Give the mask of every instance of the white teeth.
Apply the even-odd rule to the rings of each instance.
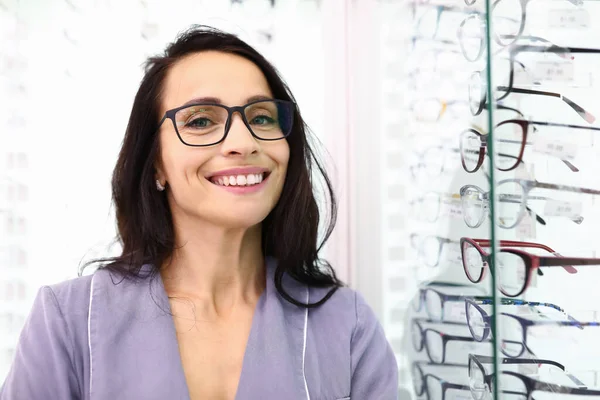
[[[215,177],[211,181],[215,184],[223,186],[249,186],[261,183],[263,180],[263,174],[247,174],[249,175],[226,176]]]

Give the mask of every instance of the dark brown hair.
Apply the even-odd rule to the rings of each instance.
[[[169,206],[165,195],[156,189],[154,164],[159,152],[158,128],[161,93],[167,72],[177,61],[190,54],[205,51],[218,51],[238,55],[251,61],[261,69],[275,98],[294,102],[292,94],[272,64],[245,42],[233,35],[205,26],[193,26],[168,45],[163,54],[149,58],[145,64],[145,73],[134,100],[125,135],[112,178],[112,195],[115,206],[118,232],[117,239],[123,247],[120,256],[92,261],[85,266],[97,262],[110,271],[121,274],[125,278],[139,278],[142,265],[152,265],[154,275],[172,253],[175,245],[174,230]],[[290,155],[285,183],[278,203],[262,223],[262,238],[264,255],[276,258],[275,286],[283,298],[297,306],[314,307],[324,304],[343,283],[338,280],[330,264],[319,257],[318,253],[334,228],[337,210],[331,183],[323,167],[319,162],[307,139],[308,130],[298,110],[295,111],[292,133],[286,138],[290,148]],[[331,287],[326,296],[315,303],[302,303],[291,297],[283,288],[282,279],[285,273],[299,282],[316,287]],[[314,193],[313,173],[320,175],[329,203],[329,215],[322,242],[318,242],[320,214]]]

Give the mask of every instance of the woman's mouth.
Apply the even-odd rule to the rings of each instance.
[[[219,186],[238,187],[242,187],[255,186],[260,184],[268,177],[269,173],[264,171],[263,173],[251,174],[244,174],[224,176],[214,176],[209,179],[211,183]]]

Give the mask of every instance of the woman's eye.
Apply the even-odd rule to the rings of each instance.
[[[191,120],[186,124],[187,127],[198,128],[206,128],[210,126],[211,126],[212,122],[210,119],[203,117],[196,117],[196,118],[189,119]]]
[[[274,121],[271,117],[263,115],[259,116],[254,117],[251,121],[251,124],[259,125],[263,125],[270,124],[274,123]]]

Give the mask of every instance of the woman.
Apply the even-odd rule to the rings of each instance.
[[[194,27],[179,37],[160,57],[151,58],[136,96],[112,183],[122,255],[106,262],[94,274],[40,289],[21,336],[12,368],[0,392],[0,400],[119,399],[395,399],[397,395],[397,369],[395,359],[377,319],[362,297],[339,282],[329,264],[319,261],[317,241],[319,214],[311,184],[313,153],[307,141],[304,124],[290,92],[271,64],[239,38],[210,28]],[[316,164],[331,195],[331,186],[321,166]],[[334,226],[332,218],[326,237]]]

